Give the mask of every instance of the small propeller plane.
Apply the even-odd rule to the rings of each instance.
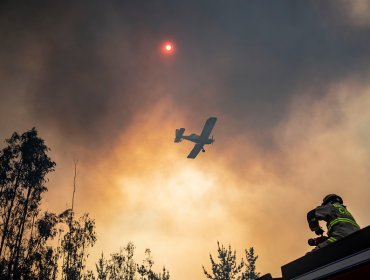
[[[176,133],[174,143],[178,143],[182,141],[182,139],[188,140],[193,142],[196,143],[195,145],[187,157],[187,158],[191,158],[193,159],[198,155],[200,151],[205,152],[204,145],[208,144],[212,144],[215,141],[213,137],[213,135],[210,139],[209,136],[217,120],[217,118],[215,117],[211,117],[207,119],[207,120],[200,135],[193,133],[187,136],[183,135],[185,131],[185,128],[182,128],[176,129]]]

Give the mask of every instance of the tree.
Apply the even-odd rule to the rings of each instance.
[[[133,259],[135,247],[133,243],[129,242],[123,249],[121,247],[119,252],[111,254],[111,258],[109,262],[108,269],[110,275],[110,279],[133,280],[136,272],[136,267],[134,259]]]
[[[230,244],[227,250],[222,244],[221,247],[218,241],[217,243],[218,247],[218,255],[219,263],[216,263],[211,254],[210,257],[212,269],[212,273],[207,272],[203,265],[203,271],[207,278],[214,280],[229,280],[233,279],[242,280],[254,280],[259,277],[259,273],[256,272],[256,261],[259,257],[255,254],[253,246],[246,250],[245,249],[246,259],[246,264],[242,258],[239,265],[236,261],[236,251],[232,251]]]
[[[108,264],[104,257],[103,252],[101,256],[99,259],[97,265],[96,263],[97,279],[100,280],[106,280],[108,276]]]
[[[215,262],[211,254],[210,255],[211,264],[212,268],[212,273],[208,273],[203,265],[203,271],[207,278],[214,280],[226,280],[239,279],[238,276],[244,266],[244,262],[242,258],[240,265],[236,262],[236,251],[232,252],[230,244],[227,250],[222,244],[220,248],[220,242],[217,242],[218,248],[218,255],[219,263]]]
[[[0,204],[1,224],[0,259],[0,275],[9,278],[19,278],[26,259],[27,248],[27,244],[31,244],[32,232],[40,210],[39,210],[42,194],[47,191],[45,178],[48,173],[54,170],[55,164],[47,155],[48,148],[42,139],[38,137],[36,129],[34,128],[20,135],[14,132],[11,138],[6,140],[7,145],[0,153]]]
[[[146,257],[142,264],[140,265],[135,262],[134,257],[135,245],[130,241],[124,248],[120,248],[119,252],[111,254],[110,259],[106,260],[102,254],[97,263],[96,266],[97,277],[91,270],[86,273],[84,280],[138,280],[136,279],[144,280],[170,280],[170,275],[168,271],[164,266],[161,273],[155,273],[152,269],[154,262],[152,258],[150,249],[146,249],[145,253]]]
[[[247,263],[245,271],[242,274],[241,280],[254,280],[258,278],[260,274],[256,272],[256,262],[258,258],[258,256],[254,254],[254,249],[255,248],[251,247],[247,250],[248,249],[245,250]]]
[[[164,266],[163,269],[162,273],[156,274],[152,269],[154,262],[151,255],[151,250],[147,248],[145,252],[146,256],[146,257],[142,265],[137,265],[137,269],[140,276],[140,280],[168,280],[170,279],[169,270],[168,272]]]
[[[10,138],[6,140],[7,146],[0,151],[0,279],[27,279],[31,280],[48,279],[54,279],[73,280],[78,279],[105,280],[110,279],[135,280],[139,279],[144,280],[169,280],[169,273],[164,267],[162,273],[155,273],[152,269],[153,262],[150,255],[150,250],[146,251],[147,257],[142,266],[134,262],[134,244],[129,242],[120,252],[112,254],[110,260],[105,260],[103,254],[96,265],[97,278],[92,271],[84,272],[88,255],[88,248],[93,246],[96,242],[95,221],[86,214],[77,219],[73,210],[76,187],[77,161],[75,161],[75,174],[73,184],[72,209],[67,209],[59,215],[48,212],[41,213],[40,207],[43,193],[47,192],[46,181],[46,176],[49,172],[54,171],[55,163],[47,156],[48,148],[38,136],[35,128],[22,134],[14,133]],[[56,243],[55,237],[59,237]]]
[[[58,258],[57,249],[54,249],[48,242],[49,240],[53,240],[57,233],[57,229],[56,227],[59,221],[58,217],[52,213],[45,212],[43,216],[34,224],[36,224],[35,228],[31,233],[27,248],[27,252],[20,275],[28,279],[55,279],[58,271]]]
[[[74,217],[74,213],[70,208],[59,215],[59,218],[68,226],[68,232],[63,237],[61,243],[61,253],[63,257],[62,272],[62,279],[70,280],[73,279],[81,279],[83,276],[83,271],[85,267],[86,260],[88,256],[87,251],[88,247],[92,247],[96,243],[95,221],[90,218],[88,214],[84,214],[78,221]]]

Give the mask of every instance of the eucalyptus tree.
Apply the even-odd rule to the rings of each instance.
[[[38,137],[36,129],[34,128],[22,134],[14,133],[6,142],[7,146],[0,151],[0,207],[1,225],[0,258],[0,267],[1,275],[6,274],[8,278],[18,278],[21,270],[21,264],[24,262],[27,251],[26,247],[30,240],[30,236],[40,211],[39,207],[42,199],[42,194],[47,191],[45,184],[47,180],[46,176],[49,172],[54,171],[55,163],[51,160],[47,154],[49,150],[42,139]]]

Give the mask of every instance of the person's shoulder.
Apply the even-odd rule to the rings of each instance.
[[[319,210],[323,211],[332,209],[335,207],[331,204],[327,204],[325,205],[321,205],[316,207],[315,209],[318,211],[321,211]]]
[[[333,207],[336,208],[346,208],[346,206],[342,204],[338,203],[329,204]]]

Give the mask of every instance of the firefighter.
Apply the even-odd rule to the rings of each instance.
[[[315,208],[307,213],[307,219],[310,229],[320,236],[319,238],[309,240],[309,244],[312,246],[316,245],[317,247],[313,250],[321,248],[338,240],[360,229],[359,225],[358,225],[350,212],[345,208],[347,207],[343,205],[343,201],[341,197],[335,194],[328,194],[323,200],[322,205]],[[320,227],[319,223],[320,219],[326,222],[327,230],[327,237],[323,236],[324,230]]]

